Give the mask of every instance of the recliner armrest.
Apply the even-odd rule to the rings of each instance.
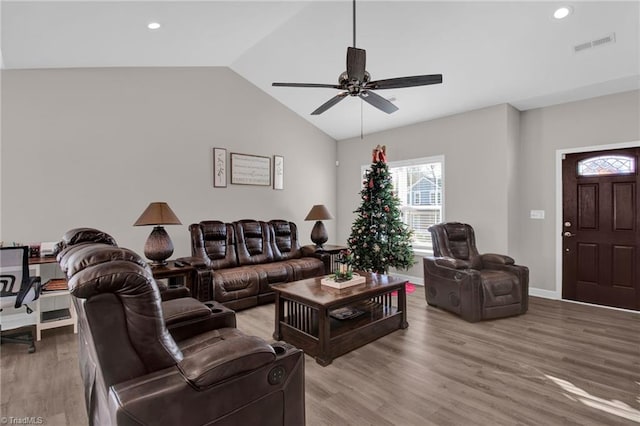
[[[307,246],[302,246],[301,249],[302,255],[306,257],[315,257],[316,251],[316,247],[313,245],[305,245]]]
[[[331,255],[328,253],[322,251],[318,251],[315,245],[307,245],[301,247],[302,257],[313,257],[318,259],[322,261],[324,265],[325,270],[325,274],[329,274],[331,271]]]
[[[491,253],[483,254],[482,253],[481,258],[484,265],[485,262],[492,263],[506,265],[512,265],[515,263],[514,259],[508,256],[504,255],[497,254]]]
[[[195,387],[202,389],[239,374],[257,369],[276,360],[274,348],[261,339],[253,336],[246,336],[221,341],[188,356],[178,363],[178,367],[183,376]]]
[[[188,381],[176,365],[111,386],[109,390],[109,407],[111,423],[124,426],[190,424],[199,425],[220,423],[231,424],[260,424],[260,419],[266,417],[283,416],[282,426],[297,426],[304,425],[304,354],[300,349],[291,348],[280,354],[281,348],[274,362],[252,371],[235,376],[204,389],[198,388]],[[280,382],[270,383],[268,379],[269,372],[278,367],[284,368],[285,375]],[[260,401],[270,401],[266,408]]]
[[[162,302],[163,301],[173,300],[175,299],[189,297],[192,295],[189,289],[185,287],[177,287],[175,288],[166,288],[160,292]]]
[[[458,259],[447,257],[437,257],[432,259],[436,265],[450,268],[455,269],[469,269],[469,263],[465,261]]]
[[[181,257],[175,260],[177,261],[184,262],[185,264],[199,268],[207,267],[209,263],[208,264],[208,259],[207,259],[200,257],[192,256],[189,256],[185,257]]]

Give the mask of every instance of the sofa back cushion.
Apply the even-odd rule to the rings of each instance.
[[[294,223],[283,220],[270,220],[269,225],[272,235],[271,234],[274,256],[275,260],[283,260],[294,259],[302,257],[301,250],[298,239],[297,228]]]
[[[235,228],[230,224],[224,223],[220,221],[202,221],[197,224],[192,224],[189,228],[191,235],[192,255],[209,260],[209,266],[215,269],[223,269],[238,266],[238,261],[235,248],[236,244]]]
[[[274,261],[274,257],[271,242],[271,234],[268,223],[262,221],[248,220],[242,220],[234,222],[237,240],[237,249],[238,261],[240,265],[245,265],[260,264]]]
[[[468,268],[477,269],[482,269],[482,262],[475,244],[475,237],[473,229],[470,225],[457,222],[450,222],[433,225],[430,229],[434,246],[434,255],[437,257],[441,256],[450,257],[466,262]]]

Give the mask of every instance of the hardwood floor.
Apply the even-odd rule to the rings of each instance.
[[[529,312],[523,316],[471,324],[453,315],[426,305],[422,286],[408,297],[409,329],[400,330],[336,359],[328,367],[321,367],[310,357],[306,356],[306,416],[308,425],[640,425],[640,314],[618,311],[531,297]],[[42,416],[46,425],[86,425],[82,388],[77,362],[75,335],[67,328],[45,332],[35,354],[27,355],[25,346],[2,345],[0,359],[0,416]],[[273,304],[238,312],[238,329],[272,341],[274,314]]]

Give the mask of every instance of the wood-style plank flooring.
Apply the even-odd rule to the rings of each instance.
[[[426,305],[422,286],[408,296],[409,329],[397,331],[335,360],[328,367],[320,367],[312,357],[306,356],[306,416],[308,425],[640,425],[640,314],[630,313],[532,297],[529,312],[523,316],[471,324],[443,311]],[[83,392],[78,368],[76,338],[68,328],[44,332],[35,354],[27,354],[25,345],[2,345],[0,359],[0,416],[41,416],[46,425],[86,425]],[[272,341],[274,308],[272,304],[238,312],[238,329]]]

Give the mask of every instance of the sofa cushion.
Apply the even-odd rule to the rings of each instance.
[[[272,263],[267,263],[253,266],[260,274],[264,278],[260,280],[260,293],[271,292],[270,284],[282,283],[292,281],[294,278],[294,271],[292,267],[285,262],[274,262]]]
[[[210,266],[215,269],[230,268],[238,265],[235,247],[236,242],[235,231],[232,225],[224,223],[220,221],[203,221],[198,224],[190,226],[192,242],[192,253],[195,257],[204,255],[210,262]]]
[[[266,282],[266,274],[251,267],[235,267],[237,268],[223,269],[214,271],[213,278],[214,300],[221,302],[229,301],[257,295],[259,291],[261,281]]]
[[[220,341],[246,336],[246,334],[236,328],[224,327],[218,329],[210,330],[179,342],[178,345],[184,356],[189,356],[201,350],[206,347],[216,343]]]
[[[212,332],[209,341],[194,345],[198,350],[191,349],[185,352],[185,358],[178,364],[178,368],[191,384],[201,390],[239,374],[252,371],[275,361],[276,357],[274,348],[258,337],[242,335],[234,328],[228,333],[223,329]]]
[[[475,269],[482,269],[482,261],[475,247],[475,237],[472,228],[468,225],[462,223],[455,222],[443,224],[446,232],[448,249],[449,253],[440,253],[444,256],[450,256],[463,261],[468,261],[468,268]]]
[[[283,260],[294,259],[302,257],[302,254],[298,239],[297,227],[294,223],[282,220],[272,220],[268,223],[271,229],[274,258],[276,260]]]
[[[64,257],[59,262],[64,272],[69,275],[73,275],[89,267],[100,264],[118,260],[130,262],[138,265],[144,269],[151,278],[152,274],[145,260],[141,258],[138,254],[129,249],[102,243],[96,243],[94,244],[83,244],[72,246],[65,252]]]
[[[280,263],[285,263],[291,267],[293,271],[293,277],[290,281],[305,279],[321,276],[325,274],[325,270],[324,263],[320,259],[309,257],[305,257],[298,259],[291,259]]]
[[[270,240],[270,233],[269,228],[266,222],[250,220],[243,220],[234,222],[237,241],[237,251],[238,261],[240,265],[250,265],[261,264],[274,261],[273,253]]]

